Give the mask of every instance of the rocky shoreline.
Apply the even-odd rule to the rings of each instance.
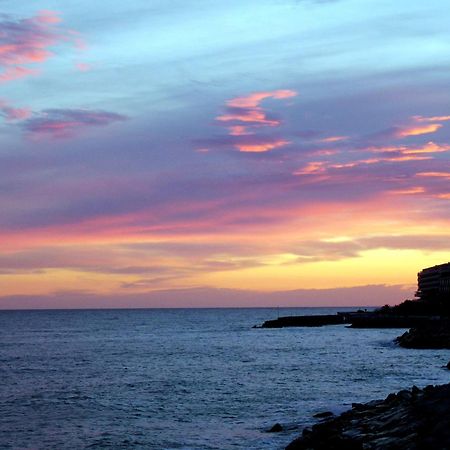
[[[353,404],[351,410],[344,413],[337,417],[333,417],[304,430],[301,436],[287,446],[285,450],[336,450],[340,449],[353,450],[369,449],[374,450],[417,450],[426,449],[441,450],[450,449],[450,384],[439,386],[428,386],[422,390],[414,386],[411,390],[403,390],[395,394],[389,394],[386,399],[373,401],[365,404]]]
[[[443,321],[434,327],[429,326],[413,328],[406,332],[395,340],[399,345],[405,348],[424,349],[450,349],[450,323],[447,321]]]
[[[422,390],[416,387],[391,394],[385,400],[377,400],[364,404],[354,404],[350,410],[337,417],[328,412],[317,415],[321,422],[309,428],[305,428],[301,436],[287,446],[285,450],[426,450],[450,450],[450,384],[440,386],[428,386]],[[352,328],[409,328],[411,329],[395,339],[396,343],[404,348],[425,349],[450,349],[450,301],[439,301],[407,300],[400,304],[392,307],[387,305],[374,311],[361,310],[330,315],[300,316],[288,316],[266,321],[259,328],[306,327],[344,324]],[[269,431],[274,432],[282,431],[282,425],[277,424]],[[450,369],[450,361],[446,368]]]

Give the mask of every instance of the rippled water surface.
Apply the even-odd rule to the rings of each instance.
[[[442,368],[450,358],[448,350],[405,350],[394,345],[391,340],[405,330],[353,330],[340,325],[320,328],[254,329],[250,327],[278,315],[332,313],[334,309],[300,309],[110,310],[0,312],[0,448],[51,449],[105,448],[193,449],[281,449],[300,432],[302,426],[312,422],[311,415],[324,410],[341,411],[356,402],[385,397],[389,392],[408,387],[449,382],[449,371]],[[264,431],[277,421],[285,425],[286,431],[274,435]]]

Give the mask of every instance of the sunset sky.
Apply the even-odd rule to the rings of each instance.
[[[0,308],[95,307],[373,305],[398,302],[414,296],[417,272],[424,267],[450,261],[450,35],[448,2],[443,0],[227,0],[144,0],[99,2],[82,0],[0,1]]]

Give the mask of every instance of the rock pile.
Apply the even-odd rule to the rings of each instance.
[[[433,327],[429,326],[425,327],[413,328],[396,339],[396,342],[401,346],[406,348],[425,349],[423,348],[437,349],[450,348],[450,324],[446,321],[437,326]]]
[[[285,450],[335,450],[339,449],[354,450],[370,449],[375,450],[415,450],[428,449],[439,450],[450,449],[450,383],[442,386],[428,386],[422,390],[414,387],[410,390],[404,390],[395,394],[391,394],[384,400],[373,401],[366,404],[354,404],[351,410],[344,413],[339,416],[305,429],[302,435],[287,446]]]

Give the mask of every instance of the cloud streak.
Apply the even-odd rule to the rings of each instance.
[[[48,109],[34,115],[30,118],[22,122],[21,125],[25,132],[33,136],[46,136],[57,139],[73,137],[87,128],[108,126],[113,123],[127,120],[126,116],[116,113],[100,110],[74,109]]]
[[[2,116],[8,121],[14,121],[27,119],[32,113],[29,108],[18,108],[14,107],[4,100],[0,100],[0,116]]]
[[[30,18],[18,19],[7,17],[0,21],[0,82],[6,82],[34,75],[38,73],[37,67],[55,55],[51,48],[62,43],[68,43],[78,48],[82,47],[82,41],[75,31],[64,28],[60,26],[62,20],[57,12],[53,11],[43,10]]]
[[[261,133],[261,129],[265,129],[273,127],[277,127],[281,125],[281,120],[271,116],[267,110],[262,106],[262,102],[269,99],[278,100],[283,100],[292,98],[298,95],[295,90],[281,90],[255,92],[248,95],[231,99],[226,102],[226,112],[216,117],[216,121],[227,126],[229,136],[236,137],[234,146],[238,151],[243,152],[264,153],[287,145],[291,142],[285,139],[265,140],[260,136],[260,143],[249,143],[238,138],[241,136],[253,135]]]

